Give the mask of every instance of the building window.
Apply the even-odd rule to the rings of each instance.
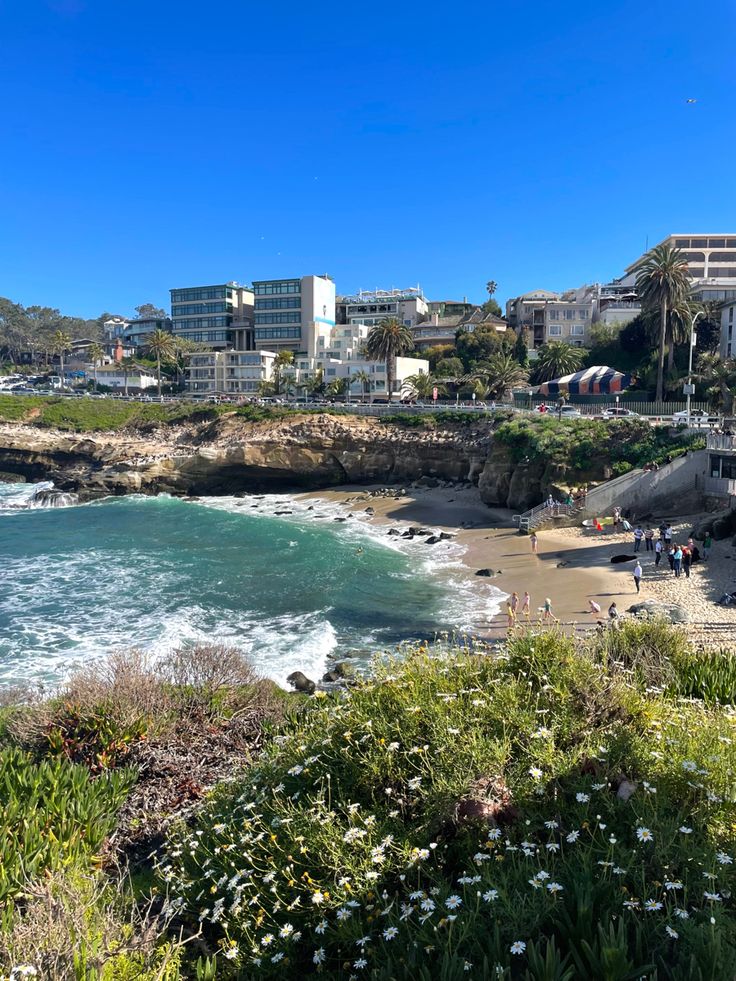
[[[726,240],[723,238],[709,238],[708,243],[709,248],[722,248],[726,246]]]
[[[564,311],[564,313],[565,319],[570,320],[574,319],[575,311],[571,309],[568,309]]]
[[[205,288],[177,289],[170,290],[172,304],[182,302],[207,300],[232,298],[232,289],[222,286],[216,286]]]
[[[301,282],[297,280],[273,282],[256,282],[252,285],[255,296],[287,294],[297,294],[301,293]]]
[[[255,310],[286,309],[297,309],[301,307],[301,301],[300,297],[282,297],[278,298],[260,298],[255,300]]]
[[[232,304],[222,301],[221,302],[203,303],[197,303],[181,305],[176,305],[172,307],[172,317],[179,317],[189,315],[200,315],[212,313],[221,313],[232,312]]]
[[[690,243],[690,247],[694,249],[699,248],[706,248],[708,243],[706,238],[693,238]]]
[[[729,323],[733,323],[734,317],[734,308],[732,305],[729,309]]]
[[[689,263],[693,262],[704,263],[705,261],[705,254],[702,252],[685,252],[683,258]]]
[[[736,252],[712,252],[709,256],[709,262],[725,262],[729,263],[736,262]],[[702,255],[701,259],[705,257]]]
[[[580,324],[578,325],[572,325],[570,329],[570,335],[585,335],[585,325]]]
[[[301,322],[301,316],[300,312],[281,313],[277,312],[269,313],[255,313],[255,325],[270,324],[292,324]]]
[[[708,277],[731,278],[736,278],[736,266],[726,267],[720,267],[718,266],[714,267],[708,266]]]
[[[675,247],[679,249],[684,248],[690,248],[690,239],[686,238],[680,238],[675,240]]]
[[[688,266],[687,274],[692,278],[702,278],[704,275],[704,266]],[[713,275],[713,272],[711,271],[710,275]]]
[[[561,325],[550,325],[548,332],[550,336],[561,336],[562,332]]]
[[[558,318],[558,310],[553,308],[549,312],[549,316],[550,320],[557,320]]]
[[[736,480],[736,456],[724,456],[710,455],[710,465],[711,477]]]
[[[580,311],[580,315],[581,319],[587,319],[588,317],[588,310],[586,309],[581,309]]]
[[[288,339],[301,339],[301,328],[296,328],[284,327],[282,328],[255,328],[255,340]]]
[[[228,316],[222,316],[220,317],[208,317],[193,319],[177,319],[174,323],[174,330],[177,332],[207,328],[228,327],[232,319]]]

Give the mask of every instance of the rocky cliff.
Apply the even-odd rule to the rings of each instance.
[[[485,504],[525,510],[562,485],[564,476],[560,468],[540,462],[513,463],[508,449],[493,440],[493,424],[486,419],[437,424],[434,428],[383,422],[372,418],[311,414],[254,422],[232,414],[207,421],[81,436],[32,426],[0,425],[0,473],[19,475],[29,480],[51,479],[59,489],[78,493],[82,499],[126,493],[222,494],[246,491],[316,489],[350,483],[411,481],[424,478],[477,481]]]

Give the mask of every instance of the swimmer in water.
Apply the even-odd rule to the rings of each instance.
[[[357,555],[363,554],[364,550],[362,547],[358,547],[355,552],[356,556]]]

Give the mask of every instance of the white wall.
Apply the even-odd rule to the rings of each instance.
[[[724,359],[736,356],[736,300],[725,305],[721,310],[720,356]]]
[[[634,518],[666,505],[672,514],[686,510],[692,505],[693,499],[702,496],[708,460],[708,450],[698,450],[678,458],[656,471],[635,470],[598,486],[587,494],[586,511],[592,516],[602,516],[610,514],[615,506],[620,506],[625,511],[630,511]]]

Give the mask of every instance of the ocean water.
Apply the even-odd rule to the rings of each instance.
[[[289,672],[300,669],[312,678],[322,675],[328,657],[346,650],[361,651],[364,658],[411,638],[431,638],[441,630],[470,631],[498,607],[499,590],[466,574],[453,543],[431,546],[398,540],[358,515],[341,523],[334,519],[347,511],[328,502],[296,500],[283,495],[207,498],[192,502],[166,496],[110,498],[81,505],[61,499],[62,506],[38,507],[33,499],[40,485],[0,484],[0,685],[30,681],[54,685],[75,665],[116,650],[137,646],[161,654],[181,644],[215,640],[233,644],[248,652],[260,671],[283,685]]]

